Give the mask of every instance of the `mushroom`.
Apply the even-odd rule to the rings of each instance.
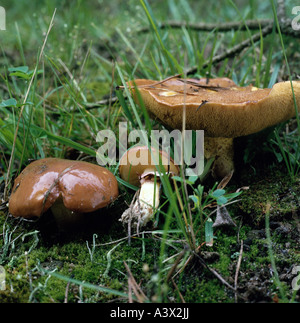
[[[57,222],[62,223],[76,218],[76,215],[93,212],[108,205],[116,199],[118,195],[118,186],[116,178],[110,171],[103,167],[87,162],[53,158],[44,158],[30,163],[20,174],[15,180],[11,195],[9,201],[9,212],[15,217],[31,218],[40,217],[50,208]]]
[[[267,88],[261,89],[253,86],[239,87],[231,80],[227,78],[205,79],[182,79],[175,77],[158,82],[144,79],[138,79],[128,83],[136,103],[140,102],[137,93],[137,88],[145,106],[150,114],[161,121],[166,126],[173,129],[182,129],[183,106],[186,106],[186,119],[185,128],[192,130],[204,130],[205,138],[205,158],[215,157],[212,173],[216,177],[224,177],[234,169],[233,156],[233,138],[244,136],[258,132],[266,128],[288,120],[296,115],[296,111],[290,81],[277,83],[271,89]],[[300,108],[300,81],[293,81],[292,83],[297,104]]]
[[[166,174],[175,175],[179,175],[179,168],[169,156],[166,152],[152,148],[150,149],[146,146],[134,146],[127,151],[120,159],[119,173],[121,178],[131,184],[140,188],[138,197],[133,199],[132,204],[122,215],[120,221],[124,224],[128,222],[129,226],[143,227],[150,221],[153,219],[154,209],[158,208],[160,197],[160,178],[162,174],[160,171],[160,165]]]

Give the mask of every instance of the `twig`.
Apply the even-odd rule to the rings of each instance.
[[[91,103],[83,102],[82,105],[85,106],[86,110],[89,110],[101,107],[102,106],[106,106],[110,104],[113,104],[118,101],[118,98],[115,96],[112,97],[107,99],[105,99],[95,102]]]
[[[129,267],[125,261],[124,260],[124,265],[127,271],[128,277],[128,281],[129,289],[132,289],[138,301],[138,302],[142,303],[146,300],[148,300],[147,296],[144,293],[141,288],[137,283],[133,276]]]
[[[150,85],[147,84],[138,86],[139,90],[141,88],[153,87],[163,83],[174,78],[177,78],[182,75],[180,74],[177,74],[173,75],[162,80],[155,82]],[[124,86],[118,86],[116,87],[117,91],[119,89],[123,89],[126,87]],[[135,88],[134,84],[133,86],[126,86],[129,88],[133,89]]]
[[[64,174],[65,174],[72,169],[74,165],[72,165],[68,167],[61,172],[51,185],[49,189],[47,191],[44,196],[42,207],[41,214],[41,216],[44,212],[45,205],[50,194],[53,189],[57,184]]]
[[[158,28],[163,29],[169,28],[180,29],[184,27],[192,30],[199,31],[205,31],[209,32],[215,30],[222,31],[220,32],[225,32],[233,30],[256,30],[262,27],[262,28],[273,23],[273,20],[269,19],[264,19],[260,20],[246,20],[245,23],[239,21],[222,23],[192,23],[176,21],[171,21],[163,22],[158,24]],[[144,27],[140,29],[139,28],[138,33],[144,33],[150,31],[150,27]]]
[[[236,269],[235,278],[234,286],[235,290],[235,301],[237,304],[237,299],[238,295],[237,290],[238,280],[238,276],[239,272],[242,259],[243,249],[243,240],[241,240],[241,246],[238,260]]]
[[[173,278],[171,280],[173,284],[173,285],[177,291],[182,302],[182,303],[186,303],[186,302],[181,293],[178,287]]]
[[[175,261],[175,262],[169,271],[166,278],[166,282],[167,282],[171,279],[173,280],[172,276],[175,270],[179,264],[183,257],[186,251],[187,250],[182,250],[179,254],[176,260]]]
[[[129,277],[128,278],[128,301],[129,303],[133,303],[132,294],[133,289],[132,284],[132,283]]]
[[[259,32],[255,34],[251,37],[228,50],[225,50],[224,53],[217,55],[212,58],[212,60],[208,60],[202,65],[202,69],[203,69],[209,66],[209,64],[215,64],[229,57],[235,56],[236,54],[241,52],[244,49],[248,47],[253,43],[257,41],[262,37],[263,37],[272,32],[273,26],[274,25],[268,25]],[[186,74],[193,74],[197,72],[198,67],[192,67],[186,71]]]
[[[245,22],[235,21],[237,22],[217,23],[191,23],[176,21],[169,21],[162,23],[158,23],[158,28],[163,29],[169,28],[180,29],[184,27],[195,31],[199,31],[210,32],[214,30],[221,32],[228,32],[232,30],[239,30],[243,31],[248,30],[257,30],[268,26],[273,24],[273,19],[264,19],[260,20],[246,20]],[[297,35],[296,31],[291,28],[291,19],[280,19],[280,25],[281,29],[283,29],[285,34],[295,37],[299,37],[299,32]],[[140,29],[139,28],[138,33],[145,33],[150,31],[150,27],[144,27]],[[280,18],[280,9],[278,15]]]
[[[70,282],[68,282],[66,287],[65,294],[64,303],[68,303],[68,296],[69,290]]]
[[[228,283],[219,273],[212,268],[209,267],[202,258],[198,254],[194,252],[193,254],[197,257],[200,262],[201,265],[207,269],[219,280],[227,287],[234,291],[235,291],[235,288]]]

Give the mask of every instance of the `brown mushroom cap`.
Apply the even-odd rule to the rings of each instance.
[[[119,169],[120,177],[125,180],[129,183],[136,186],[140,186],[140,179],[143,175],[147,175],[152,172],[153,174],[157,171],[156,164],[159,165],[159,158],[157,150],[152,147],[152,154],[147,146],[136,146],[131,148],[121,157]],[[161,159],[161,164],[164,168],[166,172],[173,174],[179,174],[179,166],[175,165],[173,160],[169,157],[167,153],[163,151],[159,151]],[[141,161],[141,163],[137,163],[132,161]]]
[[[222,137],[233,138],[258,132],[266,128],[287,120],[295,116],[295,110],[291,86],[291,82],[281,82],[274,85],[272,89],[260,89],[252,86],[242,87],[237,86],[232,80],[225,78],[210,79],[208,85],[205,79],[185,79],[173,78],[165,81],[159,82],[151,80],[138,79],[128,83],[131,88],[135,102],[138,102],[138,97],[134,88],[135,84],[137,86],[145,106],[149,112],[167,126],[173,129],[182,129],[182,123],[183,107],[186,106],[186,129],[197,130],[204,130],[206,136],[213,137]],[[293,86],[298,108],[300,107],[300,81],[293,81]]]
[[[60,198],[62,199],[65,207],[70,210],[77,213],[86,213],[91,212],[108,205],[118,196],[118,186],[117,181],[113,174],[103,167],[86,162],[60,159],[56,158],[45,158],[33,162],[27,166],[15,180],[9,202],[9,211],[13,216],[27,218],[34,217],[39,217],[45,212]]]

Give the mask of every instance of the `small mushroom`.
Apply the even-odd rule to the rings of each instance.
[[[116,199],[118,195],[118,186],[116,178],[110,171],[103,167],[83,161],[77,161],[54,158],[45,158],[30,163],[20,174],[15,180],[9,201],[9,212],[15,217],[31,218],[40,217],[50,208],[54,216],[58,223],[63,222],[67,219],[76,218],[76,215],[93,212],[108,205]]]
[[[213,168],[213,174],[217,177],[224,177],[234,169],[233,158],[233,138],[244,136],[258,132],[266,128],[288,120],[296,115],[296,111],[290,82],[281,82],[274,85],[272,89],[267,88],[261,89],[253,86],[239,87],[231,80],[227,78],[205,79],[182,79],[174,77],[159,82],[151,80],[138,79],[128,83],[136,103],[140,102],[134,86],[137,87],[146,108],[153,117],[158,119],[167,127],[174,129],[182,129],[183,106],[186,106],[186,129],[195,130],[204,130],[205,138],[205,158],[215,157]],[[298,109],[300,105],[300,81],[292,81],[293,87]]]
[[[120,160],[119,172],[121,178],[131,184],[140,188],[138,197],[132,201],[132,205],[122,214],[120,221],[123,223],[129,223],[129,225],[137,228],[144,227],[147,223],[153,219],[153,215],[154,209],[158,208],[160,197],[160,176],[163,174],[159,172],[160,166],[162,166],[165,173],[172,175],[179,175],[179,168],[169,156],[166,152],[161,151],[151,148],[151,150],[146,146],[135,146],[130,149],[124,154]]]

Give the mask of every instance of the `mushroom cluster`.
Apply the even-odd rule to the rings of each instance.
[[[288,120],[296,115],[293,92],[299,110],[300,104],[300,81],[292,81],[293,91],[290,82],[281,82],[274,85],[272,89],[268,88],[261,89],[253,86],[239,87],[231,80],[227,78],[205,79],[183,79],[175,77],[160,81],[137,79],[128,83],[136,103],[139,103],[139,97],[136,90],[137,89],[149,114],[158,119],[168,128],[175,129],[182,129],[184,108],[186,107],[186,117],[185,128],[191,130],[204,130],[205,138],[205,158],[215,157],[215,161],[212,170],[214,177],[224,177],[234,169],[233,156],[233,138],[249,135],[260,131],[266,128]]]
[[[116,178],[110,171],[103,167],[83,161],[77,161],[54,158],[45,158],[30,163],[20,174],[15,180],[9,202],[9,211],[15,217],[31,218],[36,217],[40,217],[50,208],[55,218],[59,221],[63,218],[69,217],[74,218],[77,214],[89,213],[105,207],[114,201],[118,195],[118,184]]]
[[[179,175],[179,168],[169,156],[166,152],[152,148],[150,149],[146,146],[134,146],[125,153],[120,160],[119,172],[122,179],[135,186],[140,187],[137,198],[133,200],[132,205],[126,210],[125,210],[120,219],[123,224],[127,223],[131,226],[136,228],[143,227],[150,221],[153,219],[154,210],[159,207],[160,193],[160,187],[161,183],[160,178],[164,173],[170,175]],[[162,172],[160,171],[162,166]]]
[[[78,217],[105,207],[114,201],[119,196],[118,184],[114,175],[106,168],[86,162],[54,158],[44,158],[30,163],[15,180],[9,202],[9,211],[14,217],[31,218],[40,218],[47,210],[51,211],[59,227],[65,223],[76,222]],[[179,175],[179,168],[166,152],[143,146],[136,146],[127,151],[120,160],[119,172],[122,179],[135,186],[140,187],[139,194],[132,204],[122,215],[120,220],[135,228],[144,227],[153,217],[154,211],[159,205],[161,180],[162,174]]]
[[[161,121],[166,127],[174,129],[181,129],[183,123],[182,118],[185,110],[186,116],[185,128],[191,130],[205,130],[205,158],[214,157],[213,175],[217,177],[223,177],[232,172],[234,168],[233,159],[233,138],[248,135],[292,118],[296,115],[295,103],[300,107],[300,81],[292,81],[293,91],[290,82],[281,82],[274,85],[272,89],[260,89],[252,86],[240,87],[227,78],[208,79],[190,79],[170,78],[160,82],[149,80],[139,79],[128,83],[135,101],[139,102],[138,90],[143,102],[150,114]],[[107,206],[117,198],[119,193],[117,180],[113,174],[105,168],[91,163],[54,158],[45,158],[33,162],[27,166],[15,180],[9,202],[9,211],[13,216],[26,218],[39,217],[50,208],[55,218],[73,217],[79,214],[89,213]],[[140,188],[131,205],[121,216],[121,221],[137,228],[144,226],[153,219],[154,212],[159,207],[161,179],[162,174],[179,175],[179,168],[166,152],[143,146],[135,146],[127,151],[120,160],[119,172],[122,179]]]

